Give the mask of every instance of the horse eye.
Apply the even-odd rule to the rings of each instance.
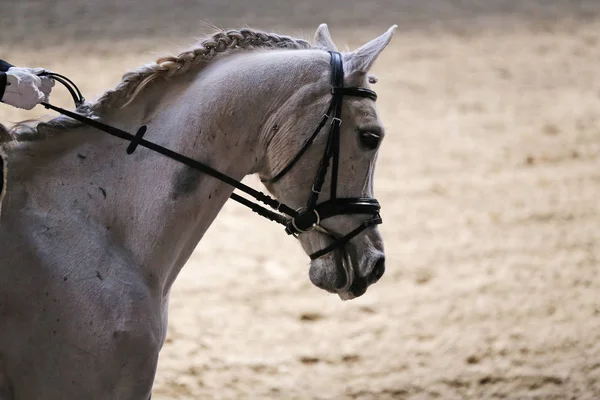
[[[360,132],[359,136],[361,142],[367,149],[371,150],[375,150],[378,146],[381,140],[381,137],[377,134],[370,132]]]

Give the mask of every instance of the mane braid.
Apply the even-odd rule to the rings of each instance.
[[[122,109],[133,102],[143,89],[159,78],[166,79],[181,75],[193,68],[203,67],[215,59],[218,55],[234,51],[250,51],[257,48],[266,49],[311,49],[312,45],[304,40],[248,28],[237,30],[219,31],[202,40],[192,48],[177,55],[162,57],[155,62],[144,65],[123,75],[122,80],[115,88],[106,92],[93,103],[87,103],[78,107],[76,111],[90,118],[95,118],[109,107],[118,107]],[[82,123],[65,116],[60,116],[46,122],[40,122],[35,125],[17,124],[10,129],[8,133],[0,128],[0,142],[37,140],[46,137],[42,133],[48,129],[51,131],[68,129],[83,125]]]
[[[312,46],[306,41],[285,36],[249,29],[220,31],[201,41],[196,47],[181,53],[176,56],[169,56],[160,58],[154,63],[148,64],[124,75],[120,84],[114,89],[107,92],[98,99],[96,103],[91,105],[90,112],[99,112],[109,106],[123,108],[130,104],[147,85],[159,78],[166,79],[184,74],[193,67],[205,65],[214,59],[219,54],[235,50],[251,50],[256,48],[275,49],[308,49]]]

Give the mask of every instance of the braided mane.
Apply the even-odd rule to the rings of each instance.
[[[250,29],[241,29],[216,32],[208,38],[203,40],[195,47],[176,56],[169,56],[160,58],[154,63],[145,65],[125,74],[120,84],[114,89],[105,93],[89,108],[93,112],[98,112],[108,106],[116,106],[123,108],[130,104],[147,85],[159,78],[169,78],[184,74],[193,67],[206,65],[218,54],[233,50],[251,50],[255,48],[290,49],[303,49],[312,48],[309,42],[303,40]]]
[[[310,43],[304,40],[247,28],[237,30],[221,30],[202,40],[190,49],[175,56],[162,57],[155,62],[144,65],[124,74],[120,83],[113,89],[106,92],[93,103],[86,103],[76,108],[79,113],[92,117],[96,116],[109,107],[116,107],[123,108],[130,104],[147,86],[159,78],[166,79],[181,75],[193,68],[200,68],[209,64],[219,55],[234,51],[249,51],[257,48],[266,49],[308,49],[312,47]],[[44,128],[57,129],[67,129],[82,125],[81,123],[64,116],[60,116],[47,122],[39,122],[35,125],[17,124],[10,130],[8,135],[0,129],[0,144],[13,140],[25,141],[41,139],[40,134]]]

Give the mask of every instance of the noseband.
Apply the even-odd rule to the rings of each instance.
[[[375,198],[337,198],[338,169],[339,165],[341,115],[344,96],[362,97],[377,100],[376,92],[365,88],[344,87],[343,82],[344,78],[342,56],[337,52],[329,52],[331,56],[332,78],[331,76],[332,98],[329,108],[314,132],[293,159],[275,176],[266,182],[275,183],[289,172],[312,144],[316,137],[330,120],[330,126],[327,143],[306,206],[300,210],[296,210],[214,169],[207,165],[144,139],[146,126],[140,127],[135,135],[77,113],[46,103],[41,103],[46,107],[110,134],[130,142],[127,148],[127,154],[131,154],[140,146],[156,152],[216,178],[251,196],[258,201],[279,212],[277,213],[235,193],[229,197],[264,217],[285,226],[288,234],[296,236],[303,233],[315,230],[332,237],[333,241],[330,245],[310,255],[312,261],[346,245],[351,239],[370,227],[382,223],[379,212],[381,207]],[[371,216],[347,235],[340,235],[325,228],[320,224],[324,220],[335,216],[356,214]],[[65,86],[71,94],[78,108],[85,101],[76,85],[66,77],[52,72],[44,72],[40,75],[49,76]],[[329,169],[331,163],[330,199],[324,202],[317,204]]]

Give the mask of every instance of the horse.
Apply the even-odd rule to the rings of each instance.
[[[0,399],[150,399],[159,355],[167,333],[169,296],[173,282],[232,192],[232,185],[143,147],[127,156],[122,141],[64,114],[48,121],[14,125],[9,131],[0,129],[0,155],[2,171],[0,233]],[[147,141],[205,164],[236,181],[256,173],[277,201],[299,211],[312,199],[308,224],[292,218],[294,233],[307,255],[313,255],[308,275],[312,284],[345,300],[361,296],[385,271],[383,240],[375,224],[368,224],[355,199],[365,199],[373,211],[373,182],[377,153],[385,133],[369,85],[377,81],[368,71],[391,40],[396,26],[352,52],[339,53],[325,24],[321,24],[311,41],[250,29],[218,31],[178,55],[165,57],[124,74],[120,83],[91,102],[79,103],[76,112],[129,133],[144,123]],[[329,216],[320,206],[329,202]]]

